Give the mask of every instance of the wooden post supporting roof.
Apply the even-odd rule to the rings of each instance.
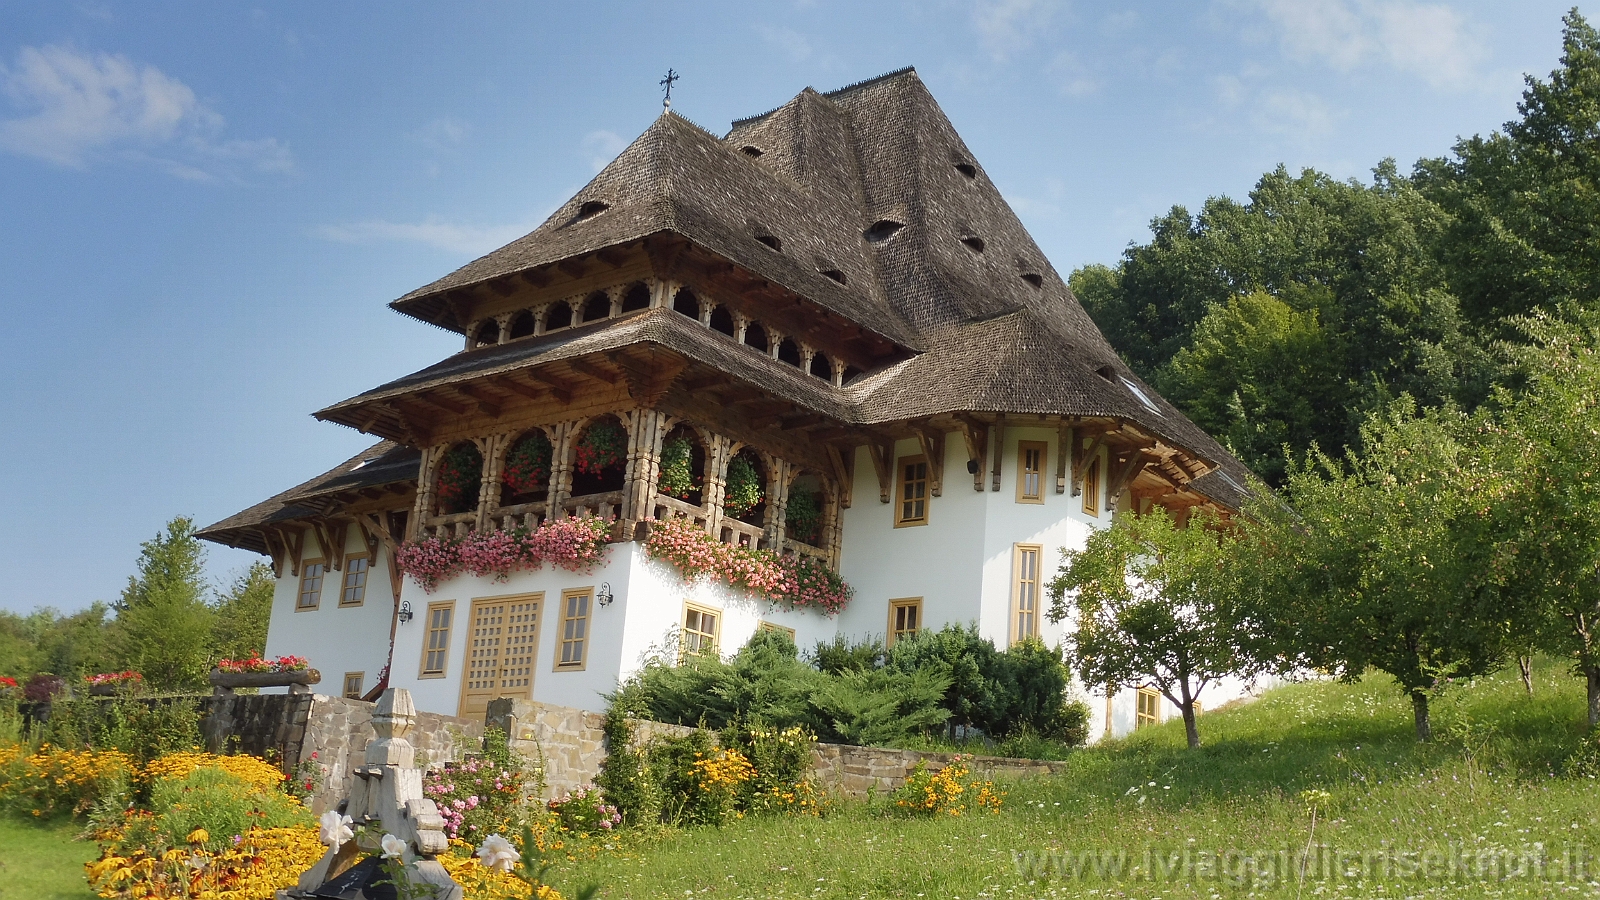
[[[1088,448],[1081,448],[1075,445],[1080,441],[1075,434],[1075,443],[1073,449],[1074,462],[1072,472],[1071,496],[1076,496],[1081,493],[1082,479],[1085,471],[1094,460],[1104,442],[1104,432],[1095,434],[1091,443]]]
[[[1058,431],[1057,459],[1055,493],[1060,494],[1065,493],[1068,482],[1067,473],[1071,458],[1072,451],[1073,431],[1069,426],[1061,425]]]
[[[996,418],[994,429],[993,468],[992,491],[998,492],[1001,488],[1002,476],[1002,462],[1004,455],[1005,429],[1005,415],[1001,412]]]
[[[927,459],[929,478],[929,491],[932,497],[942,497],[942,481],[944,469],[944,456],[945,442],[943,433],[926,429],[918,429],[917,434],[923,452]]]
[[[880,487],[880,502],[886,504],[891,502],[891,493],[892,485],[891,470],[894,466],[894,448],[892,444],[886,446],[874,441],[868,444],[868,449],[872,459]]]
[[[968,470],[974,477],[974,490],[980,492],[984,490],[983,480],[987,451],[988,427],[969,416],[963,415],[957,417],[961,424],[963,437],[966,444],[969,459]]]
[[[853,490],[853,466],[856,454],[853,447],[846,453],[842,453],[836,445],[828,444],[827,451],[838,487],[838,500],[841,508],[847,508],[851,506]]]

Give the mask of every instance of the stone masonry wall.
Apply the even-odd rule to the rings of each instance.
[[[354,778],[353,769],[363,763],[367,744],[376,737],[370,720],[376,704],[342,697],[312,695],[314,699],[304,726],[296,762],[310,760],[313,753],[322,772],[322,784],[311,800],[312,812],[319,814],[350,794]],[[418,767],[424,769],[438,763],[457,760],[465,754],[479,751],[484,728],[482,721],[418,711],[415,725],[408,738],[415,749]]]
[[[938,771],[950,763],[956,754],[820,743],[813,746],[813,773],[824,786],[847,796],[861,797],[871,793],[883,794],[900,788],[917,762],[924,761],[930,771]],[[974,756],[967,762],[972,774],[987,778],[1054,774],[1063,770],[1066,763],[983,756]]]

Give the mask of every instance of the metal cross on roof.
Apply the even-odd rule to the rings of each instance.
[[[680,76],[675,73],[670,67],[665,77],[658,83],[665,87],[665,95],[663,105],[664,110],[670,109],[670,96],[672,88],[674,82],[680,79]]]

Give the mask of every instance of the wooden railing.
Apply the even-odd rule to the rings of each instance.
[[[721,521],[717,538],[724,543],[756,549],[761,548],[765,534],[764,529],[731,517],[725,517]]]
[[[540,501],[495,508],[491,523],[503,531],[512,531],[520,528],[532,532],[546,521],[546,502]]]
[[[477,517],[477,511],[431,516],[424,521],[421,530],[421,537],[459,538],[474,530]]]
[[[651,516],[658,521],[677,518],[689,519],[702,529],[706,526],[708,519],[707,513],[703,508],[664,494],[657,493],[652,500]]]
[[[562,501],[561,506],[562,511],[571,516],[596,516],[608,521],[615,521],[619,516],[623,495],[622,490],[599,494],[594,494],[570,497]]]
[[[793,539],[787,539],[784,543],[785,552],[792,553],[801,556],[813,557],[827,563],[829,555],[826,550],[808,543]]]

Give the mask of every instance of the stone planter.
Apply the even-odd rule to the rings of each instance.
[[[310,686],[320,683],[320,673],[316,669],[276,672],[226,672],[214,668],[207,679],[213,686],[215,696],[230,696],[239,688],[288,687],[291,694],[310,693]]]
[[[141,691],[143,685],[139,682],[116,682],[114,683],[100,684],[88,686],[87,691],[90,697],[105,697],[136,693]]]

